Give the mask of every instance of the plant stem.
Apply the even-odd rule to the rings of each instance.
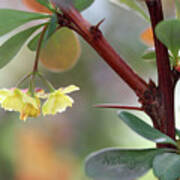
[[[106,40],[103,35],[101,31],[99,30],[99,26],[93,26],[84,19],[79,12],[74,9],[73,7],[69,8],[64,8],[63,6],[59,6],[59,7],[64,14],[65,21],[69,20],[70,22],[74,24],[74,30],[86,40],[96,51],[113,69],[135,92],[138,95],[142,94],[146,91],[148,87],[147,83],[134,72],[117,53]],[[60,18],[62,19],[62,15]]]
[[[33,74],[37,72],[38,70],[38,66],[39,62],[40,52],[43,40],[45,32],[46,32],[47,25],[45,25],[40,36],[40,38],[38,42],[38,45],[36,53],[35,61],[33,69]]]
[[[54,92],[55,90],[55,89],[51,83],[45,78],[44,77],[41,73],[38,72],[37,74],[48,88],[49,88],[50,92]]]
[[[58,13],[59,19],[59,24],[70,28],[77,32],[81,36],[93,47],[96,51],[110,66],[134,91],[139,98],[139,102],[142,104],[142,108],[151,118],[155,127],[175,140],[175,132],[174,109],[174,90],[175,82],[172,71],[171,72],[167,48],[157,39],[154,32],[156,53],[157,58],[158,74],[158,88],[152,81],[148,84],[131,69],[125,62],[117,53],[106,40],[103,35],[99,28],[100,22],[95,26],[93,26],[83,18],[79,12],[71,5],[65,6],[58,1],[56,5],[57,5],[64,15]],[[163,15],[161,1],[159,0],[146,0],[146,3],[149,9],[153,30],[154,31],[156,26],[159,22],[163,20]]]
[[[155,28],[158,23],[163,20],[163,13],[161,0],[146,0],[146,2],[150,15],[152,26],[154,37],[155,44],[156,56],[158,72],[158,82],[160,94],[161,108],[159,109],[160,117],[159,115],[160,126],[160,130],[172,138],[175,139],[175,129],[174,108],[174,83],[170,66],[170,62],[168,53],[168,49],[158,40],[155,34]]]
[[[18,87],[16,88],[20,87],[20,85],[28,79],[32,74],[33,73],[28,73],[30,74],[25,75],[23,78],[18,81],[15,87]]]

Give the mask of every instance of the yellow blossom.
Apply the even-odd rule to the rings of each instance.
[[[20,90],[15,88],[16,89],[5,89],[0,92],[2,101],[1,104],[2,108],[6,109],[4,110],[13,111],[21,111],[21,110],[23,107],[23,94]]]
[[[65,88],[59,88],[58,90],[54,90],[52,93],[48,93],[46,94],[43,89],[36,89],[33,97],[28,94],[26,90],[21,90],[17,88],[11,89],[1,89],[0,92],[0,103],[2,108],[9,111],[15,111],[20,113],[20,118],[21,120],[25,120],[29,117],[37,117],[39,116],[41,111],[40,108],[41,104],[40,102],[40,98],[43,99],[47,99],[43,105],[42,107],[42,111],[43,115],[54,114],[65,111],[67,107],[71,107],[74,102],[74,101],[68,94],[75,91],[79,90],[79,87],[78,87],[74,85],[71,85]]]
[[[2,102],[9,93],[9,90],[7,89],[1,89],[0,92],[0,104]]]
[[[26,120],[28,116],[29,117],[38,117],[40,114],[40,101],[37,97],[35,98],[30,97],[31,99],[32,100],[28,102],[27,100],[26,103],[25,103],[23,108],[21,112],[20,113],[20,119],[22,120]]]
[[[22,120],[26,120],[27,117],[37,117],[40,113],[40,100],[36,97],[32,97],[25,92],[25,91],[15,88],[16,89],[6,89],[0,90],[0,102],[3,109],[10,111],[15,111],[20,112],[20,119]]]
[[[75,91],[79,90],[79,87],[78,87],[74,85],[71,85],[65,88],[60,88],[49,94],[48,93],[48,98],[42,107],[42,111],[43,115],[53,114],[51,115],[53,115],[59,112],[60,113],[66,110],[67,107],[72,107],[72,105],[74,102],[74,101],[71,97],[66,94],[68,94]]]

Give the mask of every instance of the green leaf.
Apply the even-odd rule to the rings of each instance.
[[[45,46],[49,38],[55,33],[57,26],[57,22],[58,20],[56,14],[53,14],[49,23],[47,27],[46,31],[44,35],[43,44],[42,42],[42,47]],[[39,39],[41,35],[41,33],[37,34],[28,44],[28,48],[32,51],[36,51],[38,45]]]
[[[26,12],[17,10],[5,9],[0,9],[0,36],[1,36],[5,34],[22,25],[30,21],[40,19],[48,18],[51,16],[37,13]]]
[[[142,9],[143,8],[139,6],[135,0],[110,0],[111,2],[117,5],[121,6],[125,8],[129,8],[133,10],[142,16],[145,20],[149,22],[149,18],[146,14]]]
[[[33,33],[38,29],[44,25],[45,24],[39,24],[41,25],[34,26],[30,28],[18,33],[6,41],[0,48],[0,68],[2,68],[10,62],[13,58],[13,57],[17,55],[17,54],[20,50],[24,44]]]
[[[139,118],[134,115],[131,114],[127,112],[121,112],[119,115],[119,116],[123,121],[127,125],[138,134],[149,140],[150,140],[156,143],[169,144],[171,144],[177,146],[177,143],[172,139],[168,136],[162,133],[156,129],[152,127],[143,121]]]
[[[75,8],[79,10],[80,11],[84,10],[90,6],[94,1],[95,0],[74,0],[74,4]]]
[[[44,6],[52,12],[55,12],[55,10],[52,5],[50,1],[48,0],[36,0],[37,2]]]
[[[154,50],[152,50],[148,51],[150,50],[146,51],[143,55],[142,58],[146,60],[152,59],[156,59],[156,54]]]
[[[179,0],[175,0],[176,10],[177,19],[178,18],[180,18],[180,1]]]
[[[176,128],[176,134],[180,139],[180,130]]]
[[[152,168],[152,162],[155,156],[162,153],[171,151],[167,149],[148,149],[130,150],[114,148],[109,148],[91,154],[86,160],[85,169],[87,175],[92,178],[106,180],[130,180],[135,179],[143,175],[149,170]]]
[[[65,7],[63,8],[68,8],[70,4],[73,4],[76,9],[80,11],[82,11],[89,7],[95,0],[52,0],[57,6],[59,5]]]
[[[53,14],[48,25],[44,35],[43,41],[43,45],[41,46],[45,46],[48,40],[55,32],[57,27],[58,19],[56,14]]]
[[[171,51],[175,58],[178,54],[178,50],[180,49],[180,20],[176,19],[170,19],[172,20],[168,20],[160,22],[157,26],[155,30],[156,34],[156,35],[161,42]]]
[[[28,48],[32,51],[36,51],[37,49],[38,44],[40,36],[41,36],[41,32],[39,33],[35,36],[34,36],[30,42],[29,42],[27,46],[28,46]]]
[[[161,154],[156,157],[155,158],[153,162],[153,166],[154,174],[161,180],[178,180],[176,179],[180,178],[180,156],[179,154],[171,153],[163,153],[165,154]]]

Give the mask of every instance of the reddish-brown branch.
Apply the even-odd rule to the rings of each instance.
[[[133,71],[117,53],[106,40],[103,35],[99,28],[99,24],[94,26],[93,26],[83,18],[79,12],[72,6],[68,5],[67,7],[67,3],[62,5],[59,1],[53,0],[56,1],[58,6],[63,13],[63,15],[59,13],[59,24],[70,28],[74,30],[86,40],[96,51],[113,69],[135,92],[139,96],[139,100],[143,106],[142,108],[152,119],[154,126],[155,127],[171,137],[175,140],[175,134],[174,111],[174,83],[173,76],[171,71],[169,62],[168,51],[166,47],[157,39],[154,32],[155,45],[157,58],[158,74],[158,89],[152,81],[149,85]],[[163,15],[162,8],[160,0],[146,0],[146,3],[149,9],[150,14],[152,23],[153,31],[158,23],[163,20]]]
[[[174,139],[175,137],[175,130],[174,109],[174,83],[170,67],[170,63],[167,49],[157,38],[155,34],[155,28],[158,23],[163,20],[163,16],[162,5],[161,0],[146,0],[147,7],[148,7],[151,19],[152,27],[153,28],[155,45],[157,61],[158,73],[158,81],[160,94],[161,104],[161,108],[159,109],[160,119],[159,118],[160,124],[160,130]]]
[[[117,53],[106,40],[101,32],[98,27],[99,26],[93,26],[82,17],[80,13],[76,11],[76,9],[72,7],[64,8],[64,6],[59,6],[65,17],[74,25],[73,29],[85,39],[96,51],[114,70],[135,92],[138,96],[144,94],[144,93],[147,89],[148,86],[147,83],[134,72]],[[62,17],[59,18],[62,19]],[[72,29],[72,24],[71,27]]]

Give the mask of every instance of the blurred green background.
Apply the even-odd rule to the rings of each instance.
[[[56,88],[73,84],[78,86],[82,89],[73,95],[75,102],[73,107],[62,114],[34,119],[29,119],[25,122],[18,120],[18,113],[0,111],[0,180],[89,180],[84,174],[83,164],[86,157],[91,152],[108,147],[137,148],[143,148],[154,147],[154,145],[132,132],[118,119],[116,110],[97,109],[93,107],[97,103],[118,103],[124,105],[137,105],[137,99],[134,93],[130,89],[95,52],[89,45],[80,38],[82,50],[82,54],[76,66],[72,69],[63,73],[52,73],[48,71],[40,65],[41,70],[47,79],[49,79]],[[114,5],[107,0],[97,0],[92,6],[83,12],[83,16],[93,24],[96,24],[105,17],[105,22],[101,25],[101,29],[108,40],[112,45],[131,66],[147,81],[151,78],[156,82],[156,67],[154,62],[146,62],[141,59],[141,56],[147,47],[141,42],[139,37],[142,31],[146,29],[149,25],[140,17],[134,13]],[[0,87],[12,88],[22,76],[31,71],[35,54],[30,52],[25,46],[22,51],[17,55],[13,61],[4,68],[0,70]],[[24,10],[29,10],[21,4],[21,0],[0,0],[0,8],[12,8]],[[170,17],[174,14],[171,0],[164,0],[164,5],[166,17]],[[141,180],[155,180],[151,172]],[[176,100],[176,114],[177,120],[179,106]],[[150,121],[143,113],[135,112],[139,115]],[[1,43],[8,37],[2,37],[0,43]],[[43,87],[42,82],[38,81],[39,86]],[[178,92],[176,96],[178,100]]]

